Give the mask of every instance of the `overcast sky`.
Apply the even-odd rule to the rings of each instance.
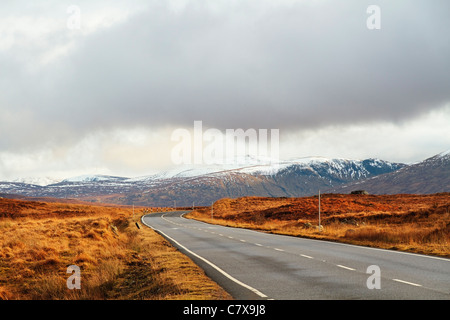
[[[171,166],[172,134],[176,128],[192,129],[195,120],[202,121],[205,128],[230,129],[280,129],[280,155],[282,159],[312,156],[339,157],[360,159],[372,157],[401,162],[419,161],[450,148],[450,1],[362,1],[248,0],[60,1],[7,1],[0,2],[0,180],[41,176],[63,178],[82,174],[145,175]],[[380,17],[380,29],[369,29],[366,21]],[[366,10],[371,4],[380,7],[380,16]]]

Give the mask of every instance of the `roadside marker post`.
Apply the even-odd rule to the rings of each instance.
[[[318,222],[319,231],[321,231],[321,198],[320,191],[319,189],[319,193],[318,197],[319,201],[319,207],[318,205],[319,211],[319,224]]]

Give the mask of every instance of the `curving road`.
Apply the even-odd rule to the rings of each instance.
[[[329,242],[270,234],[244,229],[219,226],[181,217],[186,211],[165,212],[142,216],[141,222],[157,231],[204,269],[208,276],[214,280],[237,299],[275,299],[280,300],[321,299],[381,299],[385,300],[416,299],[450,300],[450,259]]]

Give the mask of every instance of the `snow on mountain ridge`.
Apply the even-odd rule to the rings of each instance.
[[[11,181],[12,182],[23,183],[32,185],[45,186],[46,186],[60,182],[62,180],[49,177],[26,177],[24,178],[18,178]]]
[[[223,164],[187,165],[181,165],[150,175],[131,178],[106,175],[100,174],[82,175],[69,178],[63,180],[47,179],[16,179],[16,182],[28,183],[42,186],[46,186],[51,184],[104,182],[105,183],[111,183],[122,182],[126,183],[159,181],[168,179],[201,177],[211,175],[215,176],[230,173],[272,176],[290,167],[296,167],[304,169],[309,169],[317,174],[324,173],[340,176],[345,175],[355,175],[357,170],[360,177],[369,174],[366,167],[368,162],[374,167],[392,166],[392,163],[378,159],[373,159],[358,160],[343,158],[329,158],[317,156],[291,159],[278,161],[268,158],[247,156],[233,159],[227,163]],[[446,153],[450,154],[450,150]]]
[[[101,175],[97,175],[93,174],[95,175],[82,175],[62,180],[61,182],[65,183],[70,182],[68,183],[83,182],[93,182],[112,181],[123,180],[127,178],[113,176]]]
[[[447,150],[438,154],[439,157],[449,157],[450,155],[450,149],[448,150]]]

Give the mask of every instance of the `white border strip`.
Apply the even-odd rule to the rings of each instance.
[[[160,230],[156,229],[149,225],[145,223],[143,218],[146,216],[142,216],[141,218],[141,222],[145,225],[158,232],[168,239],[169,239],[183,249],[188,252],[192,255],[203,261],[215,269],[223,275],[237,284],[253,292],[259,296],[263,298],[268,298],[268,296],[256,289],[240,281],[227,273],[219,267],[214,264],[201,256],[188,249],[172,238]]]

